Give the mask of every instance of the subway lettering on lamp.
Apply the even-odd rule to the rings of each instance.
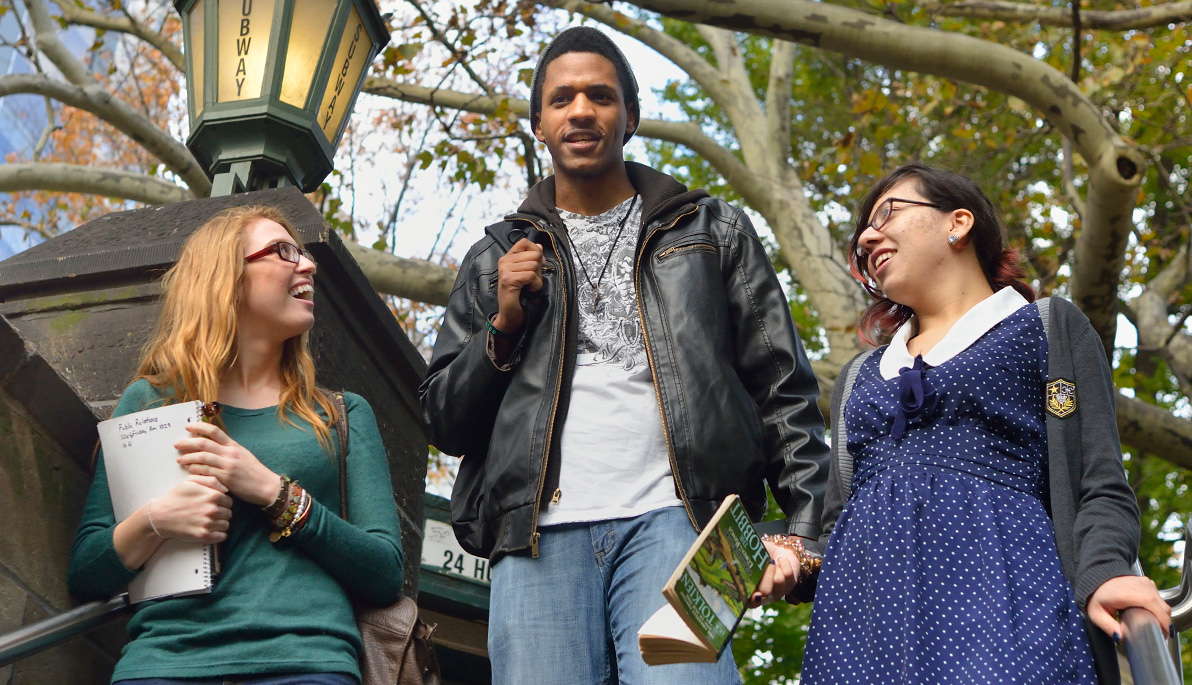
[[[242,17],[240,23],[239,37],[236,42],[238,62],[235,78],[237,88],[237,97],[240,97],[247,72],[245,61],[248,56],[251,45],[251,17],[253,0],[242,0],[241,5]]]

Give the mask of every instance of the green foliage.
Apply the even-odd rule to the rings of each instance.
[[[1137,496],[1142,518],[1142,536],[1139,557],[1145,571],[1160,587],[1172,587],[1179,583],[1179,559],[1173,548],[1192,516],[1188,487],[1192,484],[1192,472],[1178,467],[1156,455],[1148,455],[1127,447],[1126,469],[1131,486]],[[1180,404],[1187,404],[1185,399],[1180,398],[1178,385],[1165,363],[1153,355],[1139,356],[1124,353],[1114,371],[1115,383],[1120,387],[1132,387],[1136,397],[1170,411],[1177,411]]]
[[[343,210],[344,200],[334,192],[331,183],[324,181],[314,195],[313,200],[326,220],[335,231],[345,238],[353,238],[355,234],[355,225],[350,219],[345,217]],[[335,178],[343,175],[337,170],[330,175]],[[382,246],[373,245],[378,249],[386,249]],[[381,242],[385,239],[382,235]]]
[[[817,313],[808,300],[802,286],[796,282],[794,284],[795,290],[789,304],[792,318],[799,332],[806,351],[812,359],[816,359],[827,350],[827,342],[825,337],[819,333],[822,327]]]
[[[801,670],[804,646],[811,613],[811,604],[791,605],[777,601],[761,610],[756,610],[745,617],[734,634],[733,645],[734,657],[746,685],[795,682]],[[752,614],[760,614],[759,618],[753,618]]]

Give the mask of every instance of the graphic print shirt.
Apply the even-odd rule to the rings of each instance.
[[[659,408],[640,323],[634,283],[634,258],[642,217],[641,198],[634,197],[599,215],[589,216],[558,210],[567,229],[574,270],[579,321],[576,364],[566,421],[561,432],[561,463],[558,496],[539,516],[540,525],[607,520],[636,516],[662,507],[682,505],[676,494]]]

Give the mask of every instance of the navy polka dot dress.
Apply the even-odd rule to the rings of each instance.
[[[878,367],[884,348],[865,359],[845,409],[849,451],[855,459],[854,488],[831,536],[817,588],[801,683],[825,683],[1097,683],[1092,658],[1073,590],[1063,574],[1044,503],[1047,473],[1044,395],[1047,344],[1037,307],[1023,306],[992,327],[972,345],[933,369],[918,359],[891,381],[883,378]]]

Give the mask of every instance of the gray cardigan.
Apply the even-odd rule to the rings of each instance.
[[[1046,298],[1036,301],[1048,341],[1047,382],[1065,381],[1075,386],[1074,406],[1058,407],[1058,412],[1046,412],[1049,485],[1045,506],[1052,519],[1057,549],[1064,572],[1083,611],[1090,595],[1107,579],[1132,574],[1140,537],[1139,512],[1136,497],[1126,481],[1116,421],[1114,385],[1101,340],[1083,313],[1073,304],[1061,298]],[[833,454],[824,501],[823,534],[816,545],[821,553],[851,492],[854,459],[848,454],[843,411],[861,365],[874,351],[863,352],[845,365],[834,390],[831,405]],[[1121,680],[1112,640],[1085,618],[1100,683],[1117,685]],[[815,585],[803,584],[787,598],[793,601],[812,601]]]

